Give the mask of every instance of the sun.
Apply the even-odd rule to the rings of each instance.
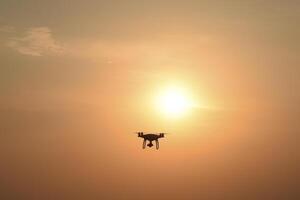
[[[174,117],[183,115],[192,105],[191,101],[185,90],[181,88],[175,87],[169,87],[160,92],[156,100],[156,104],[159,111],[164,113],[168,115],[169,116]]]

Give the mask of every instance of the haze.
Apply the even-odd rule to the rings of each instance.
[[[88,1],[72,0],[32,1],[1,0],[0,8],[0,199],[6,199],[154,199],[229,199],[233,200],[248,199],[299,199],[299,168],[300,70],[299,65],[300,1],[260,1],[256,0],[234,1],[180,1],[108,0]],[[161,139],[159,151],[152,148],[142,149],[142,140],[134,135],[135,131],[172,133]],[[169,95],[168,99],[178,98],[177,103],[162,102],[168,112],[164,112],[164,107],[157,107],[156,100],[163,94],[168,94],[166,88],[182,88],[184,95]]]

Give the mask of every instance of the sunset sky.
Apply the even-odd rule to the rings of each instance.
[[[88,0],[48,0],[42,1],[0,0],[0,199],[77,200],[111,199],[124,200],[151,199],[160,200],[195,199],[237,200],[296,199],[299,184],[300,152],[299,144],[300,138],[300,1],[256,0],[227,1],[207,0]],[[170,133],[160,141],[160,149],[148,148],[142,150],[142,140],[132,133],[137,131]]]

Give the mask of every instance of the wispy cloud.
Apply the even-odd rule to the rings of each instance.
[[[64,50],[61,44],[54,39],[52,33],[52,31],[47,27],[35,27],[27,30],[23,35],[24,36],[10,38],[7,44],[8,46],[17,51],[21,54],[33,56],[40,56],[52,54],[61,54]]]
[[[11,33],[15,32],[15,28],[13,26],[9,26],[5,25],[6,26],[1,26],[0,28],[0,32]]]

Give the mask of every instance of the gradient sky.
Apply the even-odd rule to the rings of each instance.
[[[0,6],[0,199],[7,199],[158,199],[237,199],[298,199],[299,169],[300,100],[300,58],[299,54],[300,16],[300,1],[254,0],[235,1],[123,0],[67,1],[63,0],[39,1],[1,0]],[[198,106],[175,118],[164,114],[155,108],[153,101],[164,88],[175,85],[185,89]],[[171,132],[161,142],[161,150],[141,149],[142,141],[134,135],[135,131]]]

